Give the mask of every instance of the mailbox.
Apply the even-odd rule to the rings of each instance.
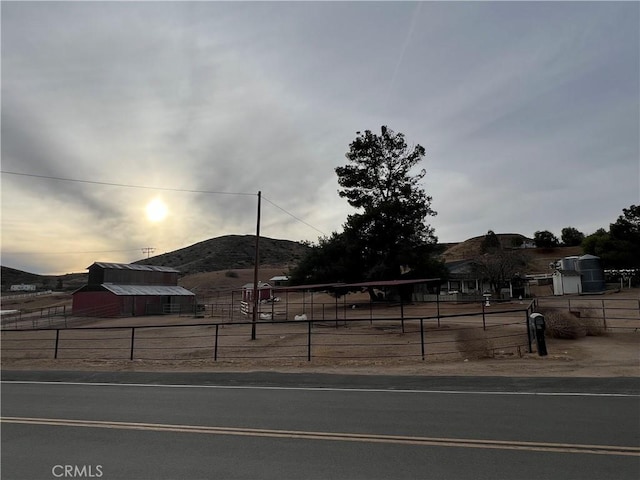
[[[532,313],[529,318],[529,327],[536,342],[539,356],[546,356],[547,354],[546,344],[545,337],[545,319],[543,315],[539,313]]]

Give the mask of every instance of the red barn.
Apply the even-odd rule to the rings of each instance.
[[[148,315],[192,311],[195,307],[195,294],[177,285],[179,271],[169,267],[145,265],[96,262],[88,268],[89,272],[88,284],[73,293],[73,315],[106,317]]]

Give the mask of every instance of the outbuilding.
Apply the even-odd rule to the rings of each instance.
[[[258,301],[265,300],[269,300],[273,295],[273,290],[271,284],[264,282],[258,282]],[[242,288],[242,302],[252,303],[253,299],[254,283],[246,283]]]
[[[169,267],[146,265],[97,262],[88,267],[89,273],[88,284],[73,293],[73,315],[105,317],[151,315],[192,311],[195,307],[195,294],[184,288],[177,285],[179,271]]]
[[[582,294],[582,282],[580,273],[575,270],[556,270],[553,274],[553,287],[554,295],[577,294]]]

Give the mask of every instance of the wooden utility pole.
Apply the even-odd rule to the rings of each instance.
[[[261,191],[258,191],[257,221],[256,230],[255,247],[254,270],[253,293],[253,304],[252,323],[251,340],[256,340],[256,328],[257,316],[259,301],[258,279],[259,265],[259,250],[260,228],[261,204]]]

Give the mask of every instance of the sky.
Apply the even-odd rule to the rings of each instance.
[[[632,2],[1,2],[1,265],[41,274],[84,272],[94,261],[129,262],[147,257],[142,248],[153,247],[154,256],[218,236],[256,234],[258,195],[261,191],[261,236],[311,242],[341,229],[352,209],[339,194],[335,168],[349,163],[344,156],[358,131],[380,132],[382,124],[405,135],[408,145],[421,144],[427,152],[419,167],[428,171],[421,183],[438,215],[429,219],[440,242],[459,242],[488,232],[533,234],[546,229],[560,237],[562,228],[572,226],[587,235],[616,221],[623,209],[640,202],[640,3]]]

